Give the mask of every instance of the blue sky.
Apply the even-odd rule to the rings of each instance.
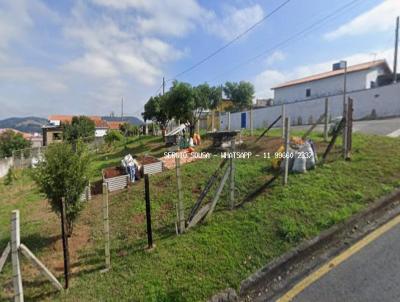
[[[124,98],[125,114],[139,116],[147,99],[158,91],[164,75],[167,80],[167,88],[175,76],[226,43],[282,4],[286,0],[245,0],[217,1],[195,0],[57,0],[0,0],[0,118],[32,115],[45,117],[51,114],[89,114],[106,115],[120,112],[120,99]],[[392,65],[393,55],[395,16],[400,15],[400,0],[339,0],[331,1],[309,0],[292,0],[276,13],[247,34],[201,66],[177,78],[195,85],[204,82],[217,85],[230,81],[247,80],[255,85],[257,97],[272,97],[271,87],[281,82],[329,70],[333,62],[345,58],[352,64],[384,58]],[[346,8],[305,34],[280,47],[275,46],[346,5]],[[260,54],[256,60],[248,60]]]

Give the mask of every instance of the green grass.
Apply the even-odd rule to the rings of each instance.
[[[353,140],[353,158],[351,162],[342,161],[337,148],[331,155],[327,164],[305,174],[290,174],[288,187],[283,187],[280,181],[250,203],[239,209],[229,211],[226,189],[211,219],[180,236],[176,236],[174,222],[175,215],[176,183],[174,170],[150,177],[154,239],[157,247],[151,252],[145,251],[146,241],[145,207],[142,181],[130,188],[128,193],[110,194],[112,270],[105,274],[99,272],[104,262],[103,255],[101,198],[94,199],[84,211],[77,225],[89,227],[91,234],[91,241],[81,247],[77,263],[79,270],[75,273],[68,293],[54,294],[48,286],[37,282],[37,277],[32,277],[35,282],[25,285],[26,298],[71,301],[204,301],[215,293],[227,287],[237,288],[241,280],[259,268],[305,239],[315,235],[366,207],[368,203],[400,186],[400,140],[388,138],[355,134]],[[270,161],[261,157],[247,160],[236,160],[236,194],[239,201],[271,177],[269,171]],[[182,166],[185,208],[187,214],[206,181],[220,161],[215,158]],[[5,208],[0,209],[0,229],[8,228],[10,212],[15,206],[23,210],[22,217],[30,217],[30,210],[40,198],[32,187],[23,190],[17,204],[9,205],[10,198],[5,187],[0,185],[0,200],[7,195]],[[164,150],[158,138],[144,138],[128,144],[129,151],[136,154],[146,152],[156,154]],[[105,166],[119,163],[120,158],[127,150],[116,149],[114,153],[95,155],[93,177]],[[28,222],[23,228],[23,233],[32,235],[49,230],[49,221]],[[9,284],[11,273],[9,263],[0,277],[0,283]],[[44,257],[50,252],[45,246],[39,245],[36,251]],[[0,232],[1,248],[7,240],[8,235]],[[321,140],[320,134],[313,134],[314,140]],[[30,180],[26,179],[26,183],[32,186]],[[48,238],[43,234],[37,237]]]

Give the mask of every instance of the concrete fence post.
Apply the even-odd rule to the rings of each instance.
[[[285,106],[283,103],[281,109],[281,113],[282,129],[282,137],[284,140],[285,136],[285,123],[286,113]]]
[[[20,245],[20,231],[19,214],[19,210],[12,211],[11,226],[11,250],[12,266],[13,276],[14,298],[14,302],[23,302],[24,300],[23,294],[22,279],[20,265],[19,257],[18,253]]]
[[[328,133],[329,115],[329,101],[327,97],[325,100],[325,106],[324,113],[325,117],[324,122],[324,141],[327,142],[328,140]]]
[[[104,241],[105,247],[105,269],[108,270],[111,266],[110,251],[110,247],[109,216],[109,205],[108,188],[107,183],[103,183],[103,213],[104,237],[105,243]]]
[[[288,180],[289,164],[289,152],[290,132],[290,121],[289,117],[285,117],[284,124],[285,129],[284,144],[285,148],[284,153],[285,151],[284,158],[284,170],[283,185],[287,185]]]
[[[228,112],[228,124],[227,128],[229,128],[226,130],[231,131],[231,114],[232,113]]]
[[[230,208],[233,209],[235,204],[235,171],[234,160],[234,156],[231,156],[230,161]],[[231,153],[233,154],[235,151],[235,138],[232,138],[231,143]]]
[[[253,118],[254,113],[252,107],[250,110],[250,133],[251,137],[253,134],[253,130],[254,126],[253,121],[254,123],[254,116]]]
[[[178,154],[175,159],[176,163],[176,168],[177,188],[178,192],[177,211],[177,224],[179,233],[182,234],[185,230],[184,208],[183,205],[183,195],[182,186],[181,175],[180,162],[180,158]]]

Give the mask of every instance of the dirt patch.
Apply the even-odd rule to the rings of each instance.
[[[133,216],[132,220],[134,225],[140,225],[144,223],[145,219],[145,215],[141,213],[139,214],[137,214],[133,215]]]
[[[103,175],[106,179],[115,177],[124,175],[126,174],[124,169],[120,167],[112,167],[108,168],[105,168],[103,171]]]
[[[181,165],[185,164],[199,160],[203,159],[202,158],[193,156],[191,152],[190,154],[187,149],[186,149],[179,152],[178,152],[177,156],[181,157],[180,158],[180,163]],[[163,162],[165,168],[167,169],[171,169],[175,168],[175,156],[165,156],[159,159]]]
[[[154,157],[150,156],[145,156],[137,158],[137,161],[142,165],[144,165],[156,163],[160,162],[160,160]]]
[[[89,226],[81,224],[77,224],[74,229],[74,233],[68,240],[69,251],[71,268],[71,273],[79,272],[80,268],[77,264],[79,263],[78,251],[87,246],[90,241],[90,230]],[[50,268],[57,272],[61,274],[63,271],[63,253],[61,236],[47,248],[52,252],[47,254],[47,262]]]

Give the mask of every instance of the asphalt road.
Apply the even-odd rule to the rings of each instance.
[[[300,293],[294,298],[293,302],[368,302],[383,302],[400,301],[400,225],[397,225],[369,244],[323,276]]]
[[[391,119],[378,120],[364,121],[355,121],[353,124],[353,132],[359,132],[363,133],[380,135],[396,137],[400,137],[400,118],[395,118]],[[311,126],[294,126],[293,129],[307,129]],[[323,125],[318,125],[315,130],[318,131],[323,131]]]

